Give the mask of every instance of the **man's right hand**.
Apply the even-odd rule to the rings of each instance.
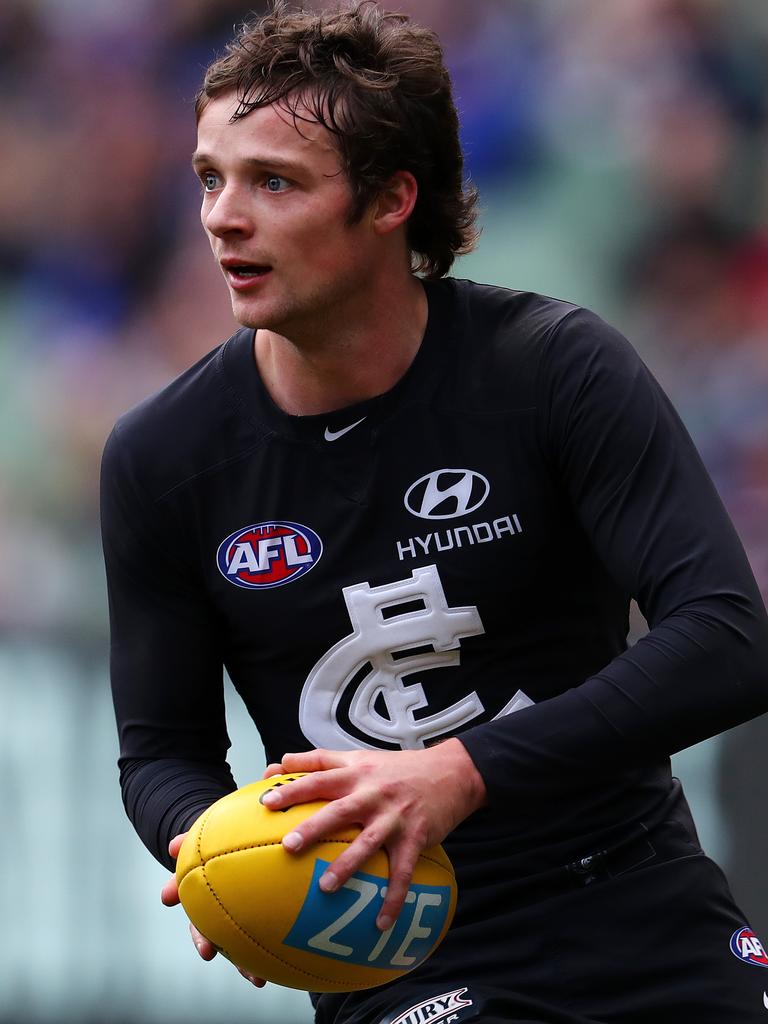
[[[209,940],[190,922],[189,927],[191,936],[198,953],[203,960],[208,961],[212,960],[217,954],[217,947]],[[175,874],[172,874],[161,890],[161,900],[164,905],[170,907],[179,905],[180,899]],[[174,837],[169,844],[169,853],[176,860],[183,841],[187,833],[183,833]],[[260,988],[267,984],[264,980],[256,977],[243,969],[237,968],[240,974],[254,985]]]

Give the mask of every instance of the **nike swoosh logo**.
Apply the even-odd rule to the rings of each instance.
[[[331,442],[338,439],[353,429],[365,420],[365,416],[357,421],[337,431],[332,431],[327,426],[324,433],[325,440]]]
[[[764,994],[763,999],[765,1008],[768,1009],[768,995],[764,990]]]

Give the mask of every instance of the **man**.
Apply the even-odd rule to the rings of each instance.
[[[626,342],[595,316],[566,302],[444,278],[455,256],[472,248],[474,195],[463,187],[456,116],[438,42],[431,33],[365,2],[330,14],[292,13],[281,5],[248,27],[208,71],[197,104],[199,136],[193,163],[202,187],[202,220],[242,329],[176,381],[119,420],[106,448],[103,475],[103,521],[111,606],[113,687],[121,741],[121,782],[127,811],[150,851],[171,868],[185,829],[206,806],[235,787],[227,763],[221,666],[225,665],[264,739],[272,773],[311,773],[273,793],[273,808],[323,797],[330,803],[283,840],[287,851],[303,849],[341,825],[360,824],[360,837],[330,866],[320,884],[332,892],[380,846],[390,855],[390,886],[377,923],[384,930],[399,912],[419,850],[443,840],[457,871],[460,901],[452,930],[433,958],[398,982],[369,991],[315,999],[319,1022],[405,1021],[409,1009],[461,989],[453,1021],[602,1022],[765,1020],[758,946],[716,867],[702,854],[679,784],[670,776],[669,754],[768,708],[768,622],[745,556],[691,442],[650,375]],[[627,650],[628,604],[635,597],[651,627],[647,636]],[[214,948],[192,929],[203,958]],[[179,901],[172,879],[162,898]]]

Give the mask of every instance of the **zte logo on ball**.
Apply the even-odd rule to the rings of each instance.
[[[232,584],[248,589],[262,589],[276,587],[293,581],[309,572],[320,559],[323,547],[320,537],[308,527],[290,522],[271,522],[251,525],[232,534],[220,544],[217,554],[217,562],[220,573]]]
[[[479,508],[485,501],[490,491],[490,484],[484,476],[477,472],[465,469],[442,469],[425,475],[411,485],[405,496],[405,506],[412,514],[422,519],[437,520],[454,518],[468,514]]]
[[[387,892],[387,879],[359,871],[352,876],[333,894],[324,893],[319,887],[319,879],[330,863],[318,857],[303,904],[291,929],[283,941],[285,945],[329,958],[359,965],[390,970],[410,970],[427,958],[444,929],[451,905],[451,890],[449,885],[429,885],[410,883],[402,911],[391,928],[381,933],[375,923]]]

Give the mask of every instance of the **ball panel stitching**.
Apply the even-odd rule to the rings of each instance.
[[[234,853],[254,849],[281,846],[281,840],[247,843],[224,850],[210,856],[203,860],[198,846],[198,851],[203,866],[218,858]],[[420,858],[447,873],[451,878],[455,878],[453,871],[442,862],[421,852]],[[336,844],[351,845],[352,841],[339,838],[327,838],[316,840],[313,846]]]
[[[340,982],[333,978],[313,973],[303,968],[297,966],[283,959],[267,947],[263,945],[238,922],[226,908],[208,880],[204,864],[201,869],[205,883],[211,895],[222,911],[240,933],[260,950],[268,955],[290,970],[315,981],[327,982],[335,985],[344,984],[344,990],[367,988],[371,987],[370,982],[358,983]]]
[[[218,858],[234,853],[255,849],[281,846],[281,840],[271,841],[247,843],[221,851],[208,857],[202,864],[207,864]],[[312,844],[314,845],[337,843],[351,845],[351,840],[335,839],[321,839]]]
[[[202,834],[213,809],[213,804],[207,810],[203,812],[204,817],[201,822],[196,841],[195,848],[198,856],[199,864],[194,865],[190,868],[180,877],[177,876],[177,881],[179,885],[188,874],[197,867],[201,866],[205,863],[202,856],[201,847]],[[198,818],[193,825],[197,822]]]

